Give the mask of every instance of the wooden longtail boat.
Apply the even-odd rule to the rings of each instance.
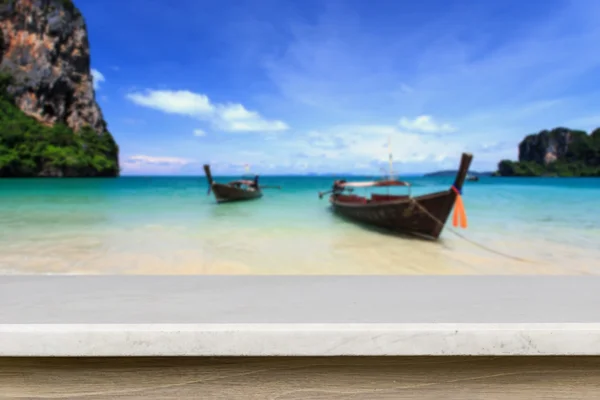
[[[205,163],[204,169],[209,185],[208,196],[212,191],[218,203],[257,199],[263,196],[262,189],[267,188],[281,188],[278,186],[259,186],[259,177],[257,174],[253,180],[243,180],[245,179],[236,180],[225,183],[214,182],[209,165]]]
[[[456,207],[453,224],[466,228],[466,218],[460,194],[473,156],[467,153],[463,153],[459,169],[453,184],[448,190],[413,197],[409,194],[405,195],[372,194],[370,198],[359,196],[352,194],[353,189],[363,187],[385,187],[404,186],[410,188],[410,184],[396,179],[391,179],[369,182],[347,182],[343,180],[334,182],[332,190],[319,194],[321,199],[325,193],[331,193],[330,200],[334,212],[349,219],[362,223],[402,233],[412,234],[431,239],[438,239],[449,216],[456,202]]]

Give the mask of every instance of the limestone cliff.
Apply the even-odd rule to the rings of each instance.
[[[584,131],[570,129],[562,127],[544,131],[526,136],[519,144],[519,162],[505,160],[501,161],[498,166],[498,174],[502,176],[600,176],[600,129],[597,129],[589,135]]]
[[[96,132],[101,133],[107,129],[100,109],[96,102],[90,70],[90,52],[85,22],[82,16],[69,0],[0,0],[0,26],[1,30],[0,55],[0,69],[9,71],[15,79],[15,85],[9,89],[15,95],[17,104],[25,113],[47,123],[64,122],[74,130],[78,130],[86,124],[90,125]]]
[[[575,138],[586,135],[586,132],[580,131],[574,131],[563,127],[559,127],[552,130],[553,131],[544,130],[536,134],[529,135],[523,139],[519,145],[519,162],[535,162],[539,164],[547,165],[566,156],[569,146]]]
[[[91,129],[109,145],[103,155],[117,164],[116,173],[118,175],[118,148],[109,133],[100,108],[96,102],[90,67],[90,51],[86,26],[83,16],[70,0],[0,0],[0,73],[11,75],[11,82],[6,89],[15,105],[27,115],[32,117],[47,127],[51,127],[57,124],[64,124],[77,134],[83,129]],[[106,171],[96,174],[93,169],[81,167],[57,171],[55,167],[41,171],[36,175],[81,175],[88,176],[103,175],[115,175]],[[86,150],[86,143],[80,145]]]

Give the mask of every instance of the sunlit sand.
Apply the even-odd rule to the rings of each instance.
[[[303,274],[361,275],[370,274],[445,275],[481,274],[599,274],[600,270],[597,261],[600,257],[600,250],[578,248],[554,243],[521,239],[517,237],[488,241],[484,244],[507,255],[495,254],[455,236],[448,230],[438,242],[392,236],[348,225],[347,229],[306,234],[280,230],[271,231],[254,228],[239,228],[233,232],[215,228],[209,233],[182,226],[145,225],[136,230],[95,233],[85,235],[55,234],[40,240],[23,239],[0,243],[0,270],[6,273],[151,274]]]

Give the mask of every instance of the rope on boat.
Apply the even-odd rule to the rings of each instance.
[[[447,228],[453,233],[464,240],[468,242],[489,252],[511,259],[522,262],[538,264],[542,264],[536,261],[523,258],[515,256],[496,250],[477,242],[470,239],[458,232],[453,229]],[[425,207],[418,203],[415,199],[411,197],[410,200],[426,214],[436,222],[442,226],[446,225],[436,217],[429,212]]]

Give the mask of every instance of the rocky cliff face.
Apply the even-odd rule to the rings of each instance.
[[[16,104],[27,114],[48,125],[62,122],[77,131],[87,124],[100,135],[106,131],[106,125],[101,111],[96,101],[90,69],[90,52],[85,22],[82,16],[70,0],[0,0],[0,70],[10,73],[16,81],[8,91],[15,96]]]
[[[566,155],[569,149],[569,145],[577,138],[582,135],[587,136],[586,132],[580,131],[576,131],[560,127],[550,131],[546,130],[542,131],[537,134],[528,135],[519,145],[519,162],[534,162],[540,164],[547,165],[559,159],[563,159]]]
[[[600,127],[589,135],[584,131],[576,130],[560,127],[550,130],[544,130],[536,134],[529,135],[523,139],[519,145],[519,161],[502,160],[498,165],[498,175],[505,176],[600,176]]]

